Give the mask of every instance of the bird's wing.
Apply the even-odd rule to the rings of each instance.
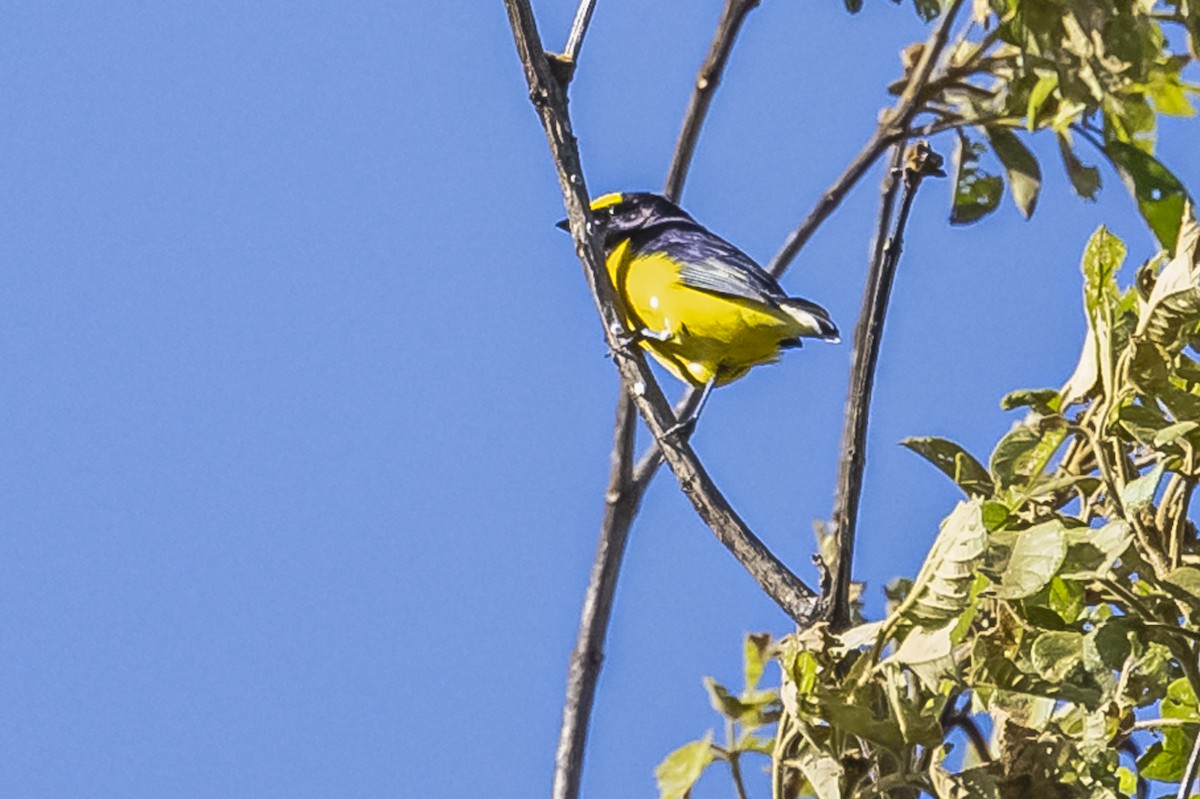
[[[776,280],[743,252],[731,244],[707,232],[697,235],[697,230],[666,230],[647,245],[646,250],[662,252],[679,263],[679,280],[688,287],[751,300],[768,305],[775,305],[788,297]]]

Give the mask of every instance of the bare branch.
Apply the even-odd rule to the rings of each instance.
[[[712,482],[686,441],[677,441],[664,435],[677,421],[639,349],[621,346],[617,338],[626,330],[615,305],[615,292],[592,232],[587,192],[567,111],[563,85],[556,79],[543,50],[528,0],[505,0],[515,43],[524,68],[532,101],[543,124],[559,178],[571,233],[603,323],[604,331],[623,382],[689,500],[720,541],[734,554],[767,594],[795,621],[807,620],[816,610],[816,593],[787,569],[752,533]]]
[[[774,276],[779,277],[788,267],[818,228],[838,206],[863,175],[887,148],[890,142],[883,129],[879,127],[843,172],[821,196],[814,208],[795,230],[790,233],[781,248],[766,268]]]
[[[610,617],[617,579],[632,520],[640,504],[640,493],[632,502],[627,494],[631,478],[631,461],[637,417],[632,403],[623,398],[619,403],[614,429],[612,464],[601,535],[598,542],[589,584],[581,614],[576,647],[571,656],[559,743],[556,753],[552,798],[557,799],[573,799],[578,796],[587,733],[598,679],[603,660],[603,646]]]
[[[693,152],[715,90],[721,79],[734,42],[747,15],[759,4],[759,0],[725,0],[725,5],[707,56],[698,74],[675,150],[664,192],[669,199],[678,202],[692,159]]]
[[[902,249],[904,231],[917,188],[924,177],[939,174],[942,159],[921,142],[909,149],[903,174],[904,190],[894,230],[889,238],[886,232],[890,226],[899,171],[899,147],[884,185],[878,229],[864,293],[862,306],[855,330],[851,369],[851,382],[842,438],[838,482],[831,528],[838,540],[838,555],[834,580],[830,623],[833,630],[844,629],[849,623],[849,592],[858,507],[861,495],[870,401],[885,317],[896,270]]]
[[[962,730],[976,751],[979,761],[990,764],[993,760],[988,743],[974,719],[965,711],[957,711],[944,720],[943,726],[948,729],[956,727]]]
[[[812,211],[788,237],[767,268],[775,276],[782,274],[817,229],[836,208],[864,174],[890,145],[904,141],[905,129],[920,107],[921,96],[946,44],[953,21],[966,0],[953,0],[931,34],[921,51],[921,55],[911,71],[905,89],[891,110],[883,115],[879,126],[853,160],[821,197]]]
[[[610,479],[606,498],[605,513],[581,616],[576,646],[572,655],[555,768],[552,796],[556,799],[574,799],[578,796],[584,751],[616,585],[629,532],[653,473],[661,461],[658,448],[653,446],[634,473],[632,466],[635,446],[636,410],[623,385],[618,397]],[[758,2],[729,0],[714,35],[709,57],[703,65],[683,125],[683,130],[670,167],[666,195],[677,201],[714,88],[718,82],[743,19]],[[676,409],[676,418],[685,418],[698,395],[690,389]],[[576,17],[576,26],[588,24],[584,16],[590,16],[592,4],[584,0]],[[578,54],[574,28],[566,49],[573,63]],[[741,8],[734,16],[730,10],[735,4]],[[647,459],[654,461],[650,467],[644,466]]]
[[[965,0],[953,0],[925,43],[918,59],[912,70],[905,88],[889,116],[885,118],[885,127],[902,130],[921,106],[921,96],[925,89],[939,60],[948,40],[950,30]]]

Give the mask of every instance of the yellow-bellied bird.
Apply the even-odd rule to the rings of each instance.
[[[650,193],[611,193],[595,199],[591,205],[606,256],[606,264],[628,329],[644,348],[678,378],[704,391],[695,410],[683,425],[693,423],[713,387],[727,384],[746,374],[755,365],[777,361],[783,349],[801,346],[802,337],[838,342],[838,330],[823,307],[804,299],[788,296],[774,278],[738,248],[708,230],[666,197]]]

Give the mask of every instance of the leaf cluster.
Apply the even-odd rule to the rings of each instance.
[[[878,796],[1103,798],[1132,797],[1148,784],[1184,782],[1200,728],[1196,697],[1200,686],[1200,545],[1187,511],[1199,473],[1195,452],[1200,443],[1200,366],[1192,346],[1200,327],[1200,227],[1188,212],[1174,254],[1148,260],[1121,286],[1126,245],[1101,226],[1082,255],[1083,303],[1090,324],[1079,365],[1061,389],[1016,390],[1003,398],[1002,407],[1024,413],[983,462],[952,441],[929,436],[903,442],[954,481],[965,496],[945,519],[917,577],[890,586],[887,617],[835,634],[823,623],[772,643],[755,637],[754,652],[769,652],[782,669],[779,694],[756,689],[762,665],[747,658],[747,690],[737,698],[710,682],[714,705],[727,720],[753,730],[754,749],[731,739],[738,751],[770,752],[775,798]],[[692,779],[721,752],[708,737],[693,744]],[[763,744],[760,729],[775,722],[773,741]],[[684,796],[692,783],[681,783],[663,796]],[[683,748],[663,764],[686,760]]]
[[[1080,140],[1092,146],[1099,157],[1108,162],[1132,194],[1145,221],[1166,249],[1174,245],[1187,193],[1180,181],[1154,156],[1159,115],[1193,116],[1191,97],[1198,89],[1183,78],[1183,70],[1200,55],[1200,4],[1180,0],[974,0],[971,22],[945,54],[938,77],[923,87],[907,135],[932,135],[951,131],[956,139],[951,223],[972,223],[997,210],[1007,183],[1014,205],[1027,218],[1035,212],[1044,175],[1039,160],[1027,143],[1029,136],[1042,130],[1055,136],[1059,157],[1075,192],[1086,201],[1094,199],[1101,187],[1101,170],[1077,152]],[[927,20],[943,11],[937,0],[915,0],[916,11]],[[1175,52],[1167,27],[1182,31],[1188,48]],[[905,52],[905,65],[911,71],[922,46],[916,45]],[[894,94],[905,91],[909,74],[889,87]]]
[[[685,744],[675,750],[662,761],[655,771],[661,799],[681,799],[689,794],[693,786],[709,766],[715,762],[726,762],[741,796],[746,796],[741,779],[741,757],[748,754],[772,755],[774,743],[772,736],[764,734],[763,730],[778,721],[781,710],[778,690],[760,689],[758,685],[770,656],[771,638],[768,633],[748,635],[744,641],[743,656],[744,689],[737,695],[711,677],[705,677],[704,683],[712,707],[724,720],[725,744],[714,743],[714,730],[709,730],[703,737]]]

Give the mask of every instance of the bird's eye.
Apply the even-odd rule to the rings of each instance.
[[[607,209],[607,214],[611,217],[615,216],[616,212],[616,208],[617,207],[613,206]]]

